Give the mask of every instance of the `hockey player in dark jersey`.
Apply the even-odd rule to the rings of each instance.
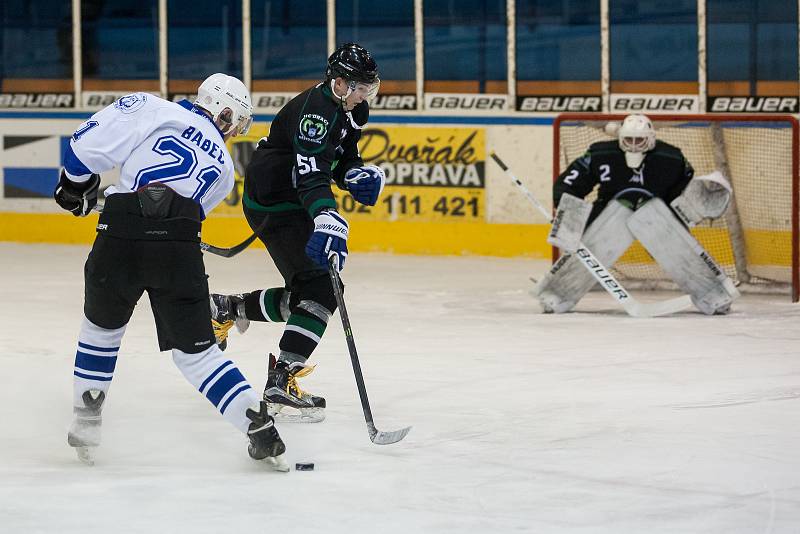
[[[259,235],[284,280],[284,286],[235,295],[212,295],[212,312],[217,339],[224,347],[228,330],[235,323],[241,333],[251,321],[286,322],[277,357],[270,353],[264,398],[277,419],[313,422],[324,420],[325,399],[302,391],[295,381],[314,369],[306,362],[318,344],[336,307],[336,303],[327,269],[329,258],[333,258],[341,271],[347,258],[348,223],[338,211],[331,187],[333,182],[364,205],[374,205],[384,186],[385,176],[380,167],[364,164],[356,144],[369,117],[369,99],[377,93],[379,81],[376,63],[367,50],[358,44],[349,43],[340,47],[329,57],[324,81],[299,94],[280,110],[271,125],[268,137],[261,140],[246,171],[243,206],[248,223]]]
[[[565,312],[571,310],[578,301],[596,282],[571,254],[577,250],[581,241],[605,266],[611,266],[620,257],[637,238],[670,277],[686,292],[690,294],[695,305],[706,314],[728,313],[732,300],[738,295],[730,280],[686,229],[707,218],[716,218],[724,213],[730,198],[730,185],[718,170],[706,176],[694,176],[694,170],[679,148],[657,139],[651,120],[643,115],[628,115],[618,129],[618,140],[594,143],[559,176],[553,187],[553,203],[558,207],[549,241],[566,252],[533,290],[545,312]],[[582,200],[596,188],[597,196],[592,204]]]
[[[557,207],[563,194],[568,193],[579,198],[584,198],[598,185],[597,198],[593,204],[589,222],[593,221],[612,200],[618,200],[633,209],[650,198],[657,197],[669,203],[681,193],[694,176],[694,170],[679,148],[660,140],[656,140],[651,121],[642,115],[630,115],[623,126],[627,129],[636,126],[640,131],[635,131],[633,136],[624,135],[617,141],[603,141],[592,144],[583,155],[571,163],[555,182],[553,190],[553,205]],[[624,129],[620,135],[628,133]]]

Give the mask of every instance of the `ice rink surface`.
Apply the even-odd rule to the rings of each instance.
[[[65,439],[71,416],[73,362],[82,306],[82,268],[89,246],[26,245],[1,243],[0,369],[0,533],[9,533],[403,533],[799,533],[800,525],[800,308],[784,296],[743,296],[726,317],[706,317],[694,311],[657,319],[629,319],[605,293],[591,292],[572,315],[541,315],[527,291],[546,265],[528,260],[351,254],[343,275],[347,302],[376,424],[383,431],[413,425],[411,433],[399,444],[380,447],[369,442],[338,313],[313,359],[320,365],[301,385],[328,398],[328,420],[318,425],[280,425],[289,462],[315,462],[315,472],[272,473],[247,457],[245,441],[180,374],[168,353],[159,353],[147,298],[142,300],[126,333],[104,414],[103,439],[94,468],[79,463]],[[263,250],[252,250],[230,260],[206,256],[212,291],[231,292],[281,285]],[[282,328],[274,324],[254,324],[244,337],[233,333],[228,351],[257,389],[264,386],[267,353],[276,349]],[[643,300],[675,296],[634,292]]]

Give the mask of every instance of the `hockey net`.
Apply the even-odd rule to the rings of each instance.
[[[798,121],[790,115],[699,115],[649,115],[655,127],[657,138],[680,148],[695,170],[695,175],[703,175],[719,169],[730,181],[734,192],[731,205],[724,216],[714,221],[705,221],[691,230],[693,234],[742,290],[791,294],[793,301],[797,303],[800,291],[800,279],[798,272]],[[597,114],[562,114],[554,120],[554,179],[594,142],[617,138],[607,132],[606,124],[623,121],[625,115]],[[614,265],[614,273],[633,287],[654,288],[670,288],[675,286],[637,241]]]

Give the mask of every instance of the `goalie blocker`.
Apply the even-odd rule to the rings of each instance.
[[[617,201],[611,201],[594,222],[590,224],[583,237],[583,242],[604,265],[612,265],[637,238],[664,270],[682,290],[689,294],[696,307],[706,315],[728,313],[732,301],[740,295],[730,279],[680,222],[661,199],[655,198],[647,202],[635,212]],[[563,313],[571,310],[596,282],[574,254],[564,254],[532,291],[547,312]]]

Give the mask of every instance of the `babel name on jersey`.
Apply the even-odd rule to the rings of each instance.
[[[74,95],[70,93],[2,93],[0,96],[0,108],[72,108]]]
[[[798,97],[709,97],[708,111],[713,112],[755,112],[778,113],[798,113]]]

